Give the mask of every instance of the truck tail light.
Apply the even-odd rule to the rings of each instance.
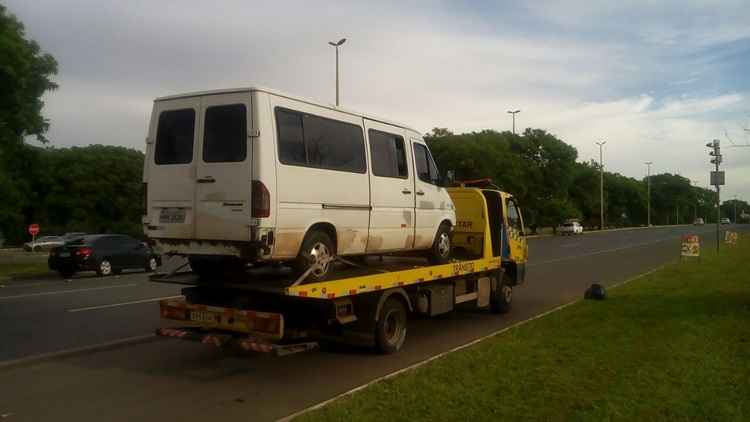
[[[266,218],[270,216],[270,194],[268,190],[262,182],[254,179],[251,184],[251,216],[255,218]]]

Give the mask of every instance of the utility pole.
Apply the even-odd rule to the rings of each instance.
[[[338,107],[340,104],[340,98],[339,94],[340,90],[339,85],[340,80],[339,75],[339,68],[340,70],[339,61],[339,47],[346,42],[346,38],[342,38],[337,42],[329,42],[328,44],[335,48],[336,82],[336,106]]]
[[[653,162],[649,161],[644,163],[647,165],[647,227],[651,227],[650,213],[651,215],[650,198],[650,169]]]
[[[602,147],[606,144],[606,140],[601,142],[594,142],[599,146],[600,154],[600,230],[604,230],[604,199],[603,192],[604,194],[603,183],[603,167],[604,169],[603,160],[603,156]]]
[[[516,132],[515,125],[515,120],[516,114],[520,112],[520,109],[517,109],[512,111],[510,110],[509,110],[506,112],[512,115],[512,131],[515,136]]]
[[[715,165],[715,172],[711,172],[711,184],[715,185],[716,191],[716,248],[718,253],[720,246],[720,241],[719,237],[720,231],[720,221],[721,217],[720,206],[720,185],[724,184],[724,173],[719,171],[719,167],[722,160],[722,156],[720,150],[720,140],[715,139],[705,145],[712,150],[708,154],[713,157],[710,162]]]

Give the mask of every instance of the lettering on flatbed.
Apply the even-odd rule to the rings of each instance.
[[[457,221],[456,226],[460,229],[471,229],[473,224],[473,222],[471,221]]]
[[[473,272],[475,267],[473,262],[469,262],[465,263],[458,263],[454,264],[453,270],[455,274],[458,274],[462,272]]]

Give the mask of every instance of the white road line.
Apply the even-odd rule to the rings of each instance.
[[[25,294],[20,295],[4,296],[0,296],[0,300],[42,296],[63,294],[80,292],[101,290],[108,289],[116,288],[133,287],[138,285],[135,283],[131,283],[127,284],[123,284],[79,289],[62,290],[58,291],[44,292]]]
[[[660,243],[667,241],[672,240],[678,239],[680,237],[674,237],[670,238],[662,239],[659,240],[631,245],[615,248],[603,250],[582,254],[549,260],[540,262],[530,263],[527,264],[528,267],[553,263],[574,259],[614,252],[616,252],[628,249]]]
[[[78,312],[110,308],[135,304],[154,302],[162,300],[174,299],[184,297],[181,295],[177,295],[175,296],[171,296],[155,298],[133,301],[111,304],[95,306],[80,308],[70,309],[66,312]]]
[[[366,383],[319,403],[306,408],[287,416],[278,419],[277,422],[288,422],[302,415],[314,410],[322,408],[331,403],[365,389],[372,385],[413,370],[455,352],[472,346],[485,340],[504,333],[508,331],[561,310],[584,300],[579,298],[557,306],[551,309],[524,320],[519,321],[501,329],[449,350],[427,358],[421,361],[372,380]],[[608,287],[609,289],[621,286],[640,278],[651,274],[665,267],[668,263],[651,269],[645,272]]]

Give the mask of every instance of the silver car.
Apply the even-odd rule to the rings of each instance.
[[[23,249],[27,251],[42,251],[49,250],[55,247],[62,246],[64,245],[65,241],[62,237],[58,236],[43,236],[31,242],[28,242],[23,245]]]

